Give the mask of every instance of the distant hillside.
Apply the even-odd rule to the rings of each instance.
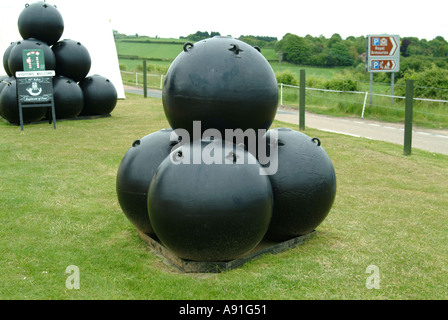
[[[127,37],[116,39],[115,41],[118,53],[119,59],[138,60],[146,59],[156,61],[163,61],[170,62],[174,60],[180,52],[182,52],[184,43],[190,40],[185,39],[167,39],[157,38],[141,37],[137,38]],[[274,48],[262,48],[261,52],[267,60],[271,60],[278,61],[278,56]]]

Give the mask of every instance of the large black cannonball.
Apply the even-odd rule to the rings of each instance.
[[[142,138],[134,141],[132,145],[123,157],[118,170],[116,182],[116,190],[119,203],[125,215],[134,226],[143,233],[155,238],[156,236],[151,225],[148,214],[147,199],[148,190],[154,174],[160,164],[169,154],[177,143],[176,136],[172,129],[164,129],[145,136]]]
[[[83,92],[84,98],[84,107],[80,115],[106,115],[111,113],[115,107],[117,102],[117,92],[115,87],[112,82],[108,79],[100,75],[93,75],[85,78],[79,82],[79,86],[80,86]]]
[[[277,171],[269,176],[272,185],[274,197],[274,209],[272,219],[265,238],[282,241],[309,233],[322,223],[327,216],[333,204],[336,193],[336,178],[333,165],[329,157],[320,144],[320,140],[308,136],[300,132],[288,128],[270,129],[266,134],[267,148],[270,154],[270,161],[276,161]],[[263,160],[259,159],[263,166],[269,166],[273,163],[264,164]]]
[[[10,122],[16,124],[20,123],[19,108],[17,98],[17,84],[15,78],[11,77],[1,91],[0,96],[0,116]],[[47,108],[22,108],[23,121],[24,123],[35,122],[43,119],[47,112]]]
[[[9,56],[12,49],[15,46],[16,42],[12,42],[7,48],[4,53],[3,56],[3,66],[5,71],[8,76],[15,76],[10,72],[9,68],[8,63]]]
[[[172,152],[159,166],[151,182],[148,195],[148,207],[150,220],[159,241],[180,258],[198,261],[228,261],[249,252],[262,240],[269,225],[272,213],[272,193],[269,177],[260,174],[261,166],[252,155],[243,149],[232,144],[228,151],[221,140],[205,141],[198,140],[189,144],[185,144]],[[247,160],[241,163],[242,158]]]
[[[19,32],[23,39],[35,38],[45,42],[50,46],[56,43],[62,35],[64,30],[64,22],[62,16],[56,7],[45,2],[39,1],[32,4],[26,4],[25,7],[20,14],[18,20],[18,26]]]
[[[44,57],[45,63],[45,70],[55,70],[56,65],[56,61],[55,56],[49,45],[43,41],[32,38],[29,39],[17,41],[10,51],[8,59],[8,68],[12,75],[15,75],[16,71],[23,71],[23,58],[22,53],[24,49],[39,49],[43,50]]]
[[[162,97],[165,114],[170,124],[173,129],[182,128],[187,130],[192,134],[193,121],[201,121],[202,132],[210,128],[218,129],[224,138],[225,129],[268,129],[273,121],[275,116],[278,103],[278,88],[275,75],[269,63],[258,50],[242,41],[229,37],[215,37],[192,44],[184,44],[184,51],[179,54],[171,65],[165,78]]]
[[[2,90],[4,86],[5,86],[12,81],[15,80],[15,77],[10,77],[6,75],[2,75],[4,76],[0,76],[0,94]]]
[[[74,80],[67,77],[61,76],[57,76],[53,78],[53,91],[56,119],[62,119],[75,118],[80,114],[83,108],[83,95],[82,91],[80,87]]]
[[[56,75],[61,75],[72,79],[78,82],[85,78],[89,72],[91,67],[91,57],[86,47],[82,44],[80,42],[69,39],[65,39],[58,42],[51,47],[56,59]]]

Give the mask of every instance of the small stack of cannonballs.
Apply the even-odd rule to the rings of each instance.
[[[230,261],[250,253],[263,239],[271,241],[287,241],[314,231],[326,217],[332,207],[336,192],[336,176],[331,160],[321,145],[320,140],[288,128],[270,128],[276,114],[278,102],[278,84],[273,70],[258,48],[231,37],[215,37],[194,43],[186,43],[183,50],[172,63],[167,73],[162,93],[164,112],[171,127],[151,133],[134,141],[122,159],[117,173],[116,188],[119,203],[125,215],[138,231],[158,241],[181,259],[196,261]],[[235,139],[237,134],[254,132],[257,139]]]
[[[19,120],[19,112],[16,89],[16,71],[24,71],[22,53],[24,49],[39,49],[43,52],[45,64],[45,70],[54,70],[56,75],[53,79],[53,96],[55,107],[56,119],[67,119],[76,118],[80,116],[107,115],[111,113],[117,104],[117,92],[111,81],[100,75],[94,75],[88,76],[91,66],[91,58],[88,50],[81,42],[70,39],[60,40],[64,30],[64,21],[58,9],[46,2],[40,1],[32,4],[26,4],[18,19],[18,30],[23,39],[11,43],[4,53],[3,58],[3,66],[7,75],[0,76],[0,116],[10,123],[18,124]],[[40,121],[47,116],[47,108],[24,108],[23,117],[25,123]]]

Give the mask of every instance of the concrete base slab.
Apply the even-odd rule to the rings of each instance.
[[[316,235],[316,231],[315,230],[305,235],[281,242],[277,242],[262,240],[252,251],[245,255],[230,261],[221,262],[212,262],[206,261],[204,262],[181,259],[168,249],[159,241],[138,230],[136,231],[140,237],[145,243],[168,261],[172,265],[184,273],[217,273],[234,269],[241,266],[247,262],[255,259],[265,254],[274,254],[282,252],[302,244]]]

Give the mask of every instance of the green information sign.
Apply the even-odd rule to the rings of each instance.
[[[26,71],[38,71],[45,70],[45,60],[44,53],[42,49],[23,49],[22,51],[23,65],[23,70]]]
[[[53,100],[53,96],[52,77],[25,77],[23,78],[17,78],[17,82],[18,98],[19,102],[24,103],[39,103],[50,102]]]

